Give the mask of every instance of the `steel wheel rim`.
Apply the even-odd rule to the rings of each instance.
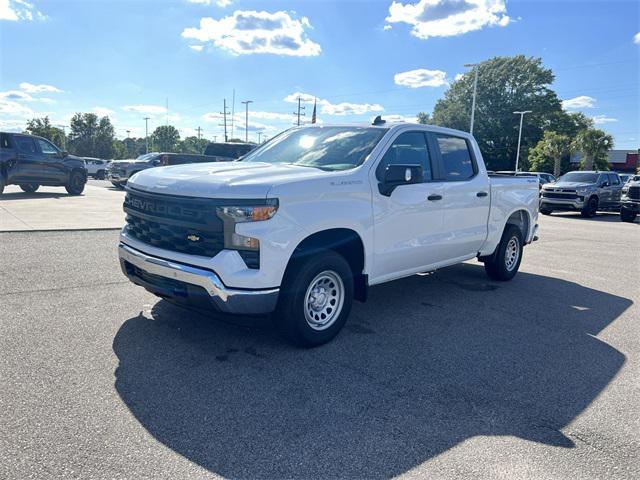
[[[520,253],[519,250],[519,243],[518,239],[514,235],[509,241],[506,248],[505,257],[505,266],[508,271],[512,271],[515,267],[519,258]]]
[[[333,325],[341,313],[344,302],[345,294],[344,284],[339,275],[335,271],[327,270],[318,274],[310,283],[304,298],[304,309],[305,319],[310,327],[315,330],[325,330]]]

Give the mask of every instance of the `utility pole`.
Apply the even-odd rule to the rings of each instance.
[[[63,150],[67,151],[66,150],[66,125],[57,125],[57,127],[61,128],[63,131]]]
[[[262,134],[262,132],[259,132],[257,133],[258,137],[258,144],[260,144],[260,138]]]
[[[145,153],[148,153],[149,151],[148,136],[148,120],[151,118],[149,117],[144,117],[145,123]]]
[[[470,125],[470,134],[473,134],[474,120],[475,115],[476,99],[477,90],[478,72],[479,71],[478,64],[465,64],[464,67],[471,68],[475,68],[474,77],[473,89],[472,100],[472,107]]]
[[[231,138],[235,138],[234,135],[235,114],[235,89],[233,89],[232,101],[231,116]]]
[[[213,143],[216,143],[217,139],[217,137],[215,134],[213,137]]]
[[[305,110],[305,106],[301,106],[301,99],[302,98],[298,97],[298,105],[297,112],[292,113],[295,115],[297,115],[297,126],[300,126],[301,122],[301,116],[304,116],[305,114],[306,113],[301,113],[301,110]]]
[[[223,125],[218,125],[220,126],[224,126],[224,141],[226,142],[228,141],[227,128],[227,121],[228,109],[226,105],[226,99],[224,99],[223,108],[223,112],[219,112],[223,115]]]
[[[519,114],[520,116],[519,131],[518,140],[517,153],[515,166],[515,170],[517,173],[518,169],[519,159],[521,140],[522,131],[523,119],[524,115],[528,113],[532,113],[532,111],[515,111],[514,114]]]
[[[201,128],[199,125],[197,129],[198,146],[198,150],[201,154],[202,153],[201,148],[201,141],[200,143],[201,137]]]
[[[127,134],[127,138],[130,138],[130,130],[126,130]]]
[[[245,142],[248,143],[248,126],[249,126],[248,122],[248,118],[249,104],[254,102],[250,100],[246,100],[248,101],[243,101],[240,103],[245,104],[246,109],[245,118]]]

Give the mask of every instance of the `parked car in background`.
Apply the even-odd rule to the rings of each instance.
[[[107,172],[107,168],[110,162],[109,160],[105,160],[97,158],[89,157],[83,157],[87,171],[88,176],[92,177],[96,179],[102,180],[106,179]]]
[[[632,175],[627,183],[623,186],[622,191],[620,211],[620,217],[623,222],[633,222],[640,211],[640,175]]]
[[[78,195],[83,192],[87,179],[87,172],[83,158],[70,155],[56,146],[48,140],[42,137],[24,134],[0,132],[0,195],[3,191],[6,184],[17,184],[24,192],[33,193],[41,186],[63,186],[70,195]]]
[[[619,211],[621,197],[622,183],[617,173],[613,172],[585,171],[573,171],[565,174],[552,184],[547,184],[542,187],[542,194],[540,208],[540,213],[548,215],[555,211],[579,211],[583,217],[594,217],[598,211]]]
[[[119,255],[123,272],[132,282],[169,301],[191,307],[204,307],[237,314],[274,314],[273,319],[284,336],[297,345],[319,345],[332,339],[344,326],[354,299],[365,301],[369,286],[479,258],[491,280],[507,281],[516,276],[523,254],[523,247],[536,239],[539,193],[536,178],[488,175],[477,143],[469,133],[434,126],[403,123],[388,126],[377,118],[372,126],[308,126],[289,129],[236,162],[155,168],[141,172],[130,179],[124,204],[128,222],[120,234]]]
[[[176,153],[152,152],[147,154],[141,155],[137,159],[116,160],[111,161],[107,169],[107,177],[113,185],[119,188],[123,188],[126,184],[129,178],[140,171],[154,167],[193,163],[211,162],[220,161],[217,157],[207,155]]]
[[[240,158],[256,148],[257,144],[249,143],[226,142],[224,143],[210,143],[205,150],[205,155],[217,157],[219,161],[232,161]]]
[[[618,173],[619,176],[623,185],[627,183],[634,175],[629,173]]]

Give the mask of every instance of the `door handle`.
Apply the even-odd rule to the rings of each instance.
[[[427,198],[427,200],[432,201],[437,201],[442,199],[443,198],[442,195],[439,195],[435,194],[433,195],[429,195]]]
[[[477,198],[478,197],[484,197],[488,196],[488,193],[483,191],[476,193]]]

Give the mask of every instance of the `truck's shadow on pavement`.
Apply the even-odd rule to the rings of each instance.
[[[476,435],[509,435],[562,448],[574,447],[572,436],[559,432],[588,406],[615,376],[625,361],[624,355],[594,336],[629,308],[632,301],[562,280],[520,272],[512,282],[500,284],[487,281],[481,266],[465,264],[422,277],[417,276],[372,289],[369,303],[356,305],[346,328],[331,344],[312,350],[294,349],[281,342],[270,327],[252,328],[234,326],[185,311],[160,300],[151,311],[125,321],[112,345],[119,359],[115,384],[120,397],[143,426],[160,442],[199,465],[222,476],[236,478],[388,477],[400,474]]]

